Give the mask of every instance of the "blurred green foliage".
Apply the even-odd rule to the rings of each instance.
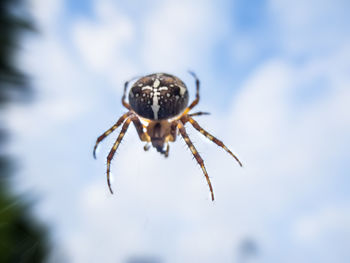
[[[0,126],[0,263],[15,262],[44,262],[47,257],[49,249],[47,232],[45,227],[39,224],[31,215],[30,210],[33,206],[22,197],[14,195],[11,190],[11,178],[14,174],[14,164],[2,149],[7,140],[8,136],[2,124]],[[16,55],[20,48],[21,34],[34,30],[27,17],[23,14],[24,4],[22,0],[0,0],[0,114],[6,114],[6,104],[19,94],[24,97],[30,95],[27,76],[21,72],[16,63]]]
[[[28,94],[29,87],[27,84],[28,80],[26,75],[19,70],[16,62],[17,58],[17,54],[20,48],[20,38],[23,33],[34,30],[32,25],[25,16],[23,8],[24,6],[23,1],[19,0],[0,0],[0,105],[1,105],[9,101],[14,91]]]
[[[11,174],[9,170],[11,161],[2,156],[0,159],[0,169],[1,173],[0,182],[0,262],[4,263],[9,262],[44,262],[48,252],[48,240],[46,229],[38,224],[30,214],[30,204],[21,198],[14,196],[9,190],[8,180],[7,176]]]

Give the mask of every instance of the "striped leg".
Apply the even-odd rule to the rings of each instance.
[[[211,194],[212,201],[214,201],[214,195],[212,186],[207,172],[204,165],[204,162],[195,148],[192,142],[191,142],[183,124],[179,121],[178,124],[178,126],[180,133],[184,139],[186,143],[190,149],[193,155],[197,161],[201,168],[206,178]]]
[[[127,88],[130,82],[137,78],[140,78],[138,77],[133,77],[133,78],[125,82],[124,86],[124,90],[122,98],[122,102],[123,106],[127,108],[129,110],[131,110],[131,106],[127,103],[125,99],[126,99],[126,96]]]
[[[107,182],[111,193],[113,194],[113,193],[110,182],[110,168],[111,160],[112,160],[115,153],[126,132],[128,128],[131,121],[131,119],[127,119],[123,125],[120,133],[111,150],[108,155],[107,160]]]
[[[144,151],[148,151],[150,148],[149,142],[147,142],[145,146],[144,144]]]
[[[177,122],[172,122],[170,128],[170,134],[171,136],[169,137],[169,141],[175,142],[176,140],[176,139],[178,132],[177,125],[178,127]]]
[[[191,103],[189,107],[186,108],[183,114],[186,114],[193,108],[198,104],[200,98],[199,95],[200,82],[198,78],[194,72],[190,71],[188,72],[195,78],[196,88],[196,99]]]
[[[115,125],[114,125],[108,130],[100,136],[98,137],[93,150],[93,155],[96,160],[96,150],[98,146],[98,144],[110,134],[122,124],[129,115],[131,115],[131,112],[129,111],[120,117],[118,121],[117,121]]]
[[[132,120],[135,127],[139,136],[140,140],[143,141],[150,142],[151,140],[149,136],[145,131],[144,133],[144,128],[139,118],[135,115],[133,115],[130,119]]]
[[[221,147],[231,155],[239,164],[242,168],[242,164],[238,158],[224,145],[222,141],[219,140],[210,134],[201,127],[195,120],[188,116],[186,119],[192,124],[192,126],[202,134],[219,146]]]
[[[164,156],[167,158],[169,156],[169,152],[170,148],[169,144],[167,141],[166,151],[164,152]]]
[[[188,114],[188,116],[193,117],[194,116],[209,115],[211,114],[208,112],[196,112],[194,113]]]
[[[129,110],[131,110],[131,106],[125,101],[126,97],[126,93],[129,82],[133,80],[132,79],[130,80],[126,82],[125,82],[124,86],[124,90],[122,98],[122,102],[123,106],[127,108]]]

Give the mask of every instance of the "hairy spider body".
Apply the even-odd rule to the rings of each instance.
[[[174,142],[178,133],[182,136],[202,170],[206,178],[211,194],[212,201],[214,199],[214,195],[210,180],[204,165],[204,162],[191,141],[185,129],[184,125],[188,122],[197,130],[206,137],[225,150],[242,166],[238,158],[220,141],[203,129],[192,117],[202,115],[209,114],[204,112],[199,112],[188,114],[189,111],[199,103],[199,88],[200,84],[199,80],[193,72],[189,73],[195,78],[196,86],[196,98],[187,108],[188,102],[188,91],[186,85],[178,78],[172,75],[164,73],[159,73],[148,75],[137,80],[132,86],[129,93],[129,103],[125,102],[127,88],[129,81],[124,84],[124,93],[122,99],[122,103],[129,111],[120,117],[116,124],[114,125],[97,139],[93,152],[94,158],[98,144],[106,137],[121,125],[123,124],[121,131],[110,152],[107,158],[107,183],[112,194],[113,192],[110,183],[110,167],[111,161],[131,122],[133,122],[139,136],[140,140],[146,142],[144,149],[149,150],[149,143],[167,158],[169,154],[169,142]],[[142,119],[146,124],[141,123]]]
[[[178,78],[168,74],[163,73],[159,74],[153,74],[140,78],[132,87],[129,93],[129,101],[131,108],[140,116],[152,120],[162,120],[174,117],[180,114],[186,107],[188,103],[188,92],[184,83]]]

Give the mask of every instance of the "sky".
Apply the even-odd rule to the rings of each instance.
[[[344,0],[303,0],[209,1],[183,0],[123,1],[101,0],[78,1],[50,0],[28,0],[28,7],[40,33],[24,37],[22,54],[19,58],[21,67],[32,77],[35,98],[32,103],[10,106],[6,122],[13,135],[8,151],[17,157],[18,167],[14,183],[15,192],[29,195],[36,200],[35,213],[39,220],[50,227],[54,249],[49,262],[130,262],[136,258],[157,262],[242,262],[241,244],[251,240],[257,248],[256,256],[247,256],[246,262],[349,262],[350,228],[349,157],[350,135],[350,22],[348,18],[349,2]],[[166,159],[153,149],[145,153],[134,128],[130,127],[112,163],[112,186],[116,194],[109,194],[106,181],[106,157],[118,134],[117,130],[100,145],[96,161],[91,155],[97,137],[114,124],[125,111],[120,102],[124,82],[135,76],[141,76],[156,72],[166,72],[179,76],[186,84],[192,101],[195,91],[194,81],[187,70],[194,70],[201,81],[201,100],[196,110],[209,111],[211,115],[197,117],[197,121],[207,130],[220,139],[240,158],[244,167],[240,168],[228,154],[187,125],[187,131],[205,162],[217,199],[212,203],[206,180],[181,137],[170,145],[170,156]]]

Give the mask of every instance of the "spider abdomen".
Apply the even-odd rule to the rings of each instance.
[[[186,107],[188,103],[188,92],[185,84],[178,78],[172,75],[163,73],[159,73],[153,74],[141,78],[134,83],[129,93],[129,101],[130,105],[135,112],[142,117],[153,120],[160,120],[172,118],[180,114]]]

